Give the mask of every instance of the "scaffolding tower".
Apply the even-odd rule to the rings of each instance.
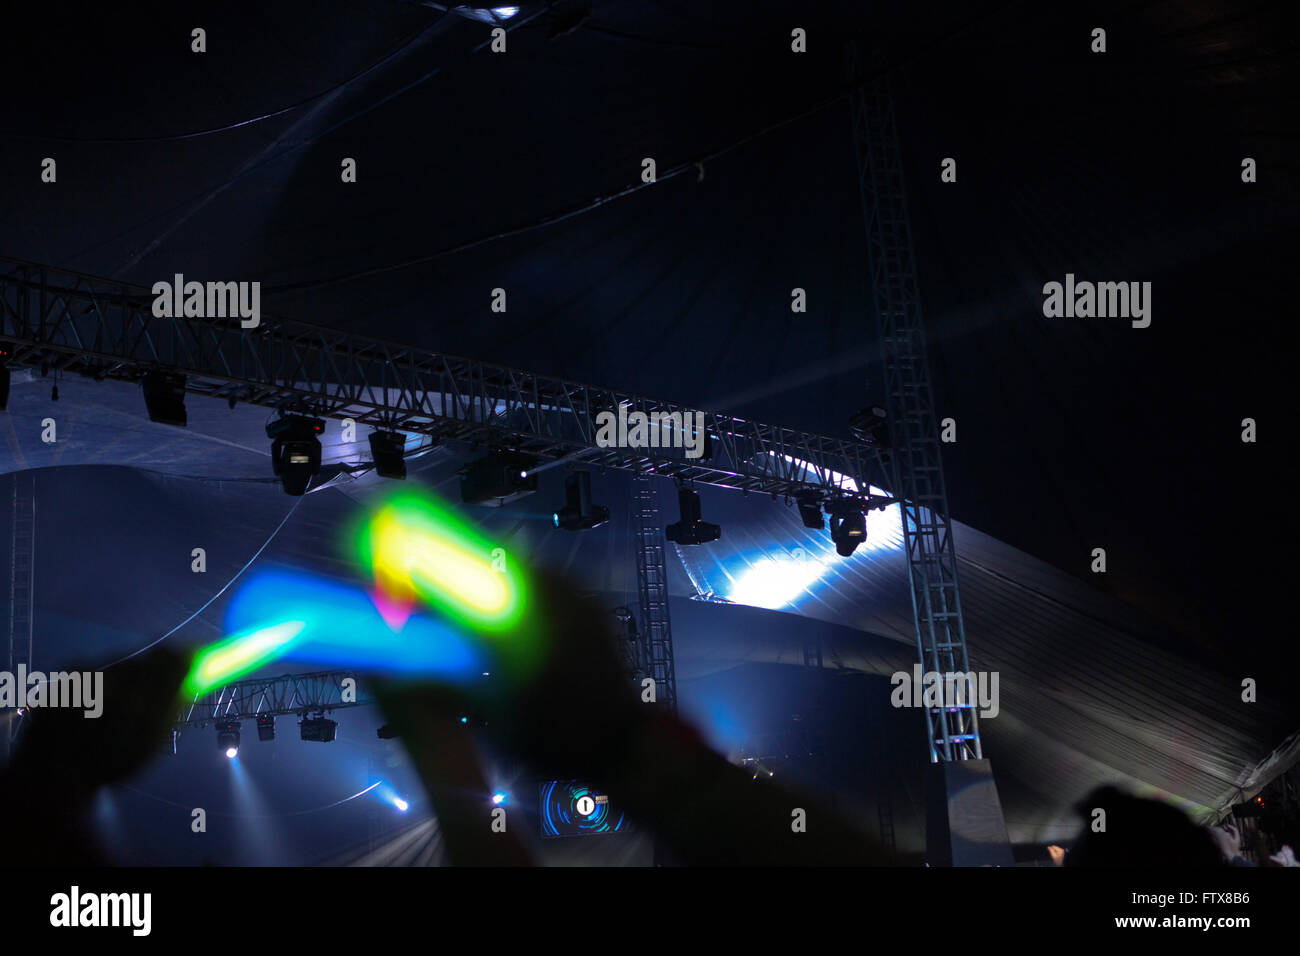
[[[852,121],[867,239],[869,266],[885,375],[889,446],[885,459],[893,494],[899,499],[918,657],[924,674],[971,676],[958,582],[957,562],[942,461],[894,109],[889,81],[857,86],[851,98]],[[925,704],[924,713],[931,764],[927,782],[927,858],[932,865],[1012,865],[1014,861],[991,766],[983,756],[975,694],[947,695],[936,705]],[[893,839],[892,813],[882,807],[880,823],[882,842]],[[943,680],[944,688],[969,685]],[[853,52],[850,47],[850,71],[855,71]]]
[[[640,632],[644,650],[643,658],[648,664],[648,676],[654,680],[657,703],[672,711],[676,710],[677,697],[669,605],[668,582],[664,531],[652,476],[641,473],[632,479],[632,503],[636,528],[635,553],[641,623]]]
[[[16,675],[20,668],[30,671],[33,652],[33,622],[35,527],[36,500],[34,475],[29,471],[13,472],[10,527],[11,539],[8,598],[9,602],[7,653],[8,673]],[[7,762],[20,724],[11,716],[4,725],[3,740],[3,758]]]
[[[923,670],[940,674],[968,674],[969,664],[958,584],[957,567],[928,362],[892,99],[886,82],[858,89],[852,98],[854,135],[867,233],[870,271],[884,362],[890,443],[887,465],[900,506],[914,615],[917,649]],[[931,762],[983,758],[975,701],[965,701],[953,706],[926,707]]]

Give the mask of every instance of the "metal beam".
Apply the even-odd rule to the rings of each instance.
[[[886,81],[856,90],[851,99],[854,137],[867,234],[870,271],[884,360],[891,450],[889,454],[890,485],[899,496],[919,658],[925,672],[964,674],[970,672],[958,584],[956,558],[929,372],[928,358],[892,100]],[[982,758],[976,702],[925,708],[932,763]]]
[[[251,719],[261,716],[304,715],[366,705],[373,701],[357,692],[355,700],[343,701],[343,680],[351,678],[359,688],[359,676],[353,671],[332,671],[241,680],[210,691],[184,707],[175,722],[174,729],[205,726],[216,721]]]
[[[548,459],[576,457],[588,464],[633,472],[662,474],[700,483],[786,495],[813,488],[827,495],[841,494],[844,476],[861,486],[885,487],[886,472],[877,450],[859,441],[814,434],[715,413],[702,413],[709,449],[707,458],[688,459],[683,448],[612,449],[597,444],[597,414],[626,406],[630,412],[693,414],[687,406],[267,316],[255,328],[243,329],[238,318],[154,317],[152,293],[143,288],[19,260],[0,258],[0,338],[13,342],[12,364],[134,382],[153,369],[184,374],[187,392],[461,441],[505,445]]]

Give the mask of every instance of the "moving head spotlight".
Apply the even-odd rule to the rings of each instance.
[[[498,507],[537,490],[538,482],[536,475],[530,472],[538,460],[533,456],[507,449],[491,449],[487,455],[466,464],[460,473],[460,486],[462,501],[467,504],[484,504]]]
[[[317,436],[323,432],[325,425],[324,420],[299,416],[285,416],[267,425],[265,434],[272,439],[272,461],[274,474],[281,479],[285,492],[292,496],[302,496],[306,492],[311,480],[321,469],[321,447]]]
[[[369,437],[370,450],[376,473],[381,477],[402,480],[408,476],[404,457],[406,436],[400,432],[392,431],[378,430],[371,433]]]
[[[668,540],[680,545],[696,545],[711,542],[719,539],[721,530],[719,525],[701,521],[701,503],[698,493],[681,487],[678,491],[680,514],[680,521],[665,527],[665,534]]]
[[[836,545],[837,553],[845,557],[851,556],[859,545],[867,539],[866,522],[863,502],[853,498],[842,498],[829,502],[825,508],[830,516],[830,528],[832,540]]]
[[[610,517],[609,507],[591,504],[590,473],[583,471],[567,474],[565,484],[566,502],[565,506],[553,514],[553,522],[556,528],[571,531],[589,530],[607,522]]]
[[[804,526],[809,529],[820,530],[825,527],[820,500],[815,493],[802,493],[797,498],[798,509]]]
[[[220,721],[216,723],[218,748],[223,752],[227,758],[233,759],[238,753],[241,738],[239,721]]]
[[[890,447],[887,410],[880,406],[870,406],[851,415],[849,419],[850,428],[858,439],[869,445],[877,447]]]

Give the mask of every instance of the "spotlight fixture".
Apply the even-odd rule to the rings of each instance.
[[[830,517],[830,532],[838,554],[845,557],[851,556],[859,545],[866,540],[866,522],[863,502],[854,498],[841,498],[828,503],[826,509]]]
[[[880,406],[874,405],[850,415],[849,422],[850,428],[858,439],[869,445],[887,448],[890,444],[888,428],[888,418],[886,409]]]
[[[825,527],[820,500],[815,493],[808,492],[800,494],[797,499],[798,508],[804,527],[819,531]]]
[[[401,812],[406,812],[409,808],[409,802],[398,796],[394,801],[395,807]]]
[[[487,504],[499,506],[537,490],[538,478],[529,472],[537,460],[532,456],[508,449],[491,449],[487,455],[467,464],[461,472],[460,483],[462,502],[469,504]]]
[[[275,736],[275,726],[274,715],[259,715],[256,719],[256,724],[259,741],[265,742],[274,740]]]
[[[185,394],[186,376],[180,374],[157,370],[152,370],[145,373],[142,380],[142,386],[148,417],[152,422],[182,427],[187,426],[187,415],[184,402]]]
[[[305,717],[299,722],[300,736],[303,741],[322,742],[333,742],[336,738],[337,722],[321,716],[315,718]]]
[[[237,755],[240,742],[240,723],[236,721],[223,721],[216,724],[217,732],[217,740],[219,749],[224,752],[226,757],[232,759]]]
[[[566,502],[565,507],[553,514],[553,522],[556,528],[569,531],[589,530],[607,522],[610,518],[610,510],[607,506],[593,505],[591,501],[590,473],[583,471],[567,474],[565,484]]]
[[[284,416],[266,426],[266,434],[272,440],[272,461],[274,474],[281,479],[284,491],[291,496],[303,496],[312,480],[321,470],[321,447],[317,436],[323,432],[325,425],[324,420],[299,416]]]
[[[701,502],[697,492],[683,487],[678,490],[680,521],[665,528],[665,534],[668,540],[680,545],[696,545],[711,542],[719,539],[721,530],[719,525],[704,522],[701,518]]]
[[[407,475],[404,455],[406,435],[393,431],[373,431],[368,438],[376,473],[381,477],[404,480]]]
[[[478,7],[467,5],[457,5],[450,8],[451,12],[464,18],[479,22],[493,24],[504,23],[518,14],[520,8],[515,5],[491,7]],[[448,7],[435,3],[425,2],[424,5],[447,12]]]

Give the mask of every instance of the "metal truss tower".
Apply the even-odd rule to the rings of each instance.
[[[892,99],[884,81],[857,89],[852,98],[853,129],[868,242],[870,270],[884,361],[891,450],[887,462],[900,505],[913,605],[918,654],[924,672],[967,674],[969,665],[959,592],[956,560],[939,441]],[[925,708],[932,763],[983,758],[975,700],[956,705]]]
[[[33,638],[35,520],[36,500],[34,475],[29,471],[14,472],[11,502],[11,543],[8,596],[9,604],[7,647],[8,673],[16,675],[20,666],[29,670],[32,664]],[[3,735],[4,757],[7,762],[19,724],[11,718],[4,726]]]
[[[887,82],[858,87],[851,98],[853,126],[868,244],[869,264],[883,356],[890,443],[886,464],[900,506],[921,671],[943,675],[971,674],[958,585],[957,562],[946,492],[892,97]],[[991,766],[982,753],[975,694],[968,694],[924,708],[931,762],[927,783],[926,854],[931,865],[1015,865]],[[893,839],[892,813],[881,803],[881,841]]]
[[[655,682],[656,702],[675,712],[677,699],[670,616],[664,531],[652,475],[640,474],[632,479],[632,504],[635,523],[635,555],[641,623],[640,635],[644,650],[642,659],[648,662],[648,674]]]

